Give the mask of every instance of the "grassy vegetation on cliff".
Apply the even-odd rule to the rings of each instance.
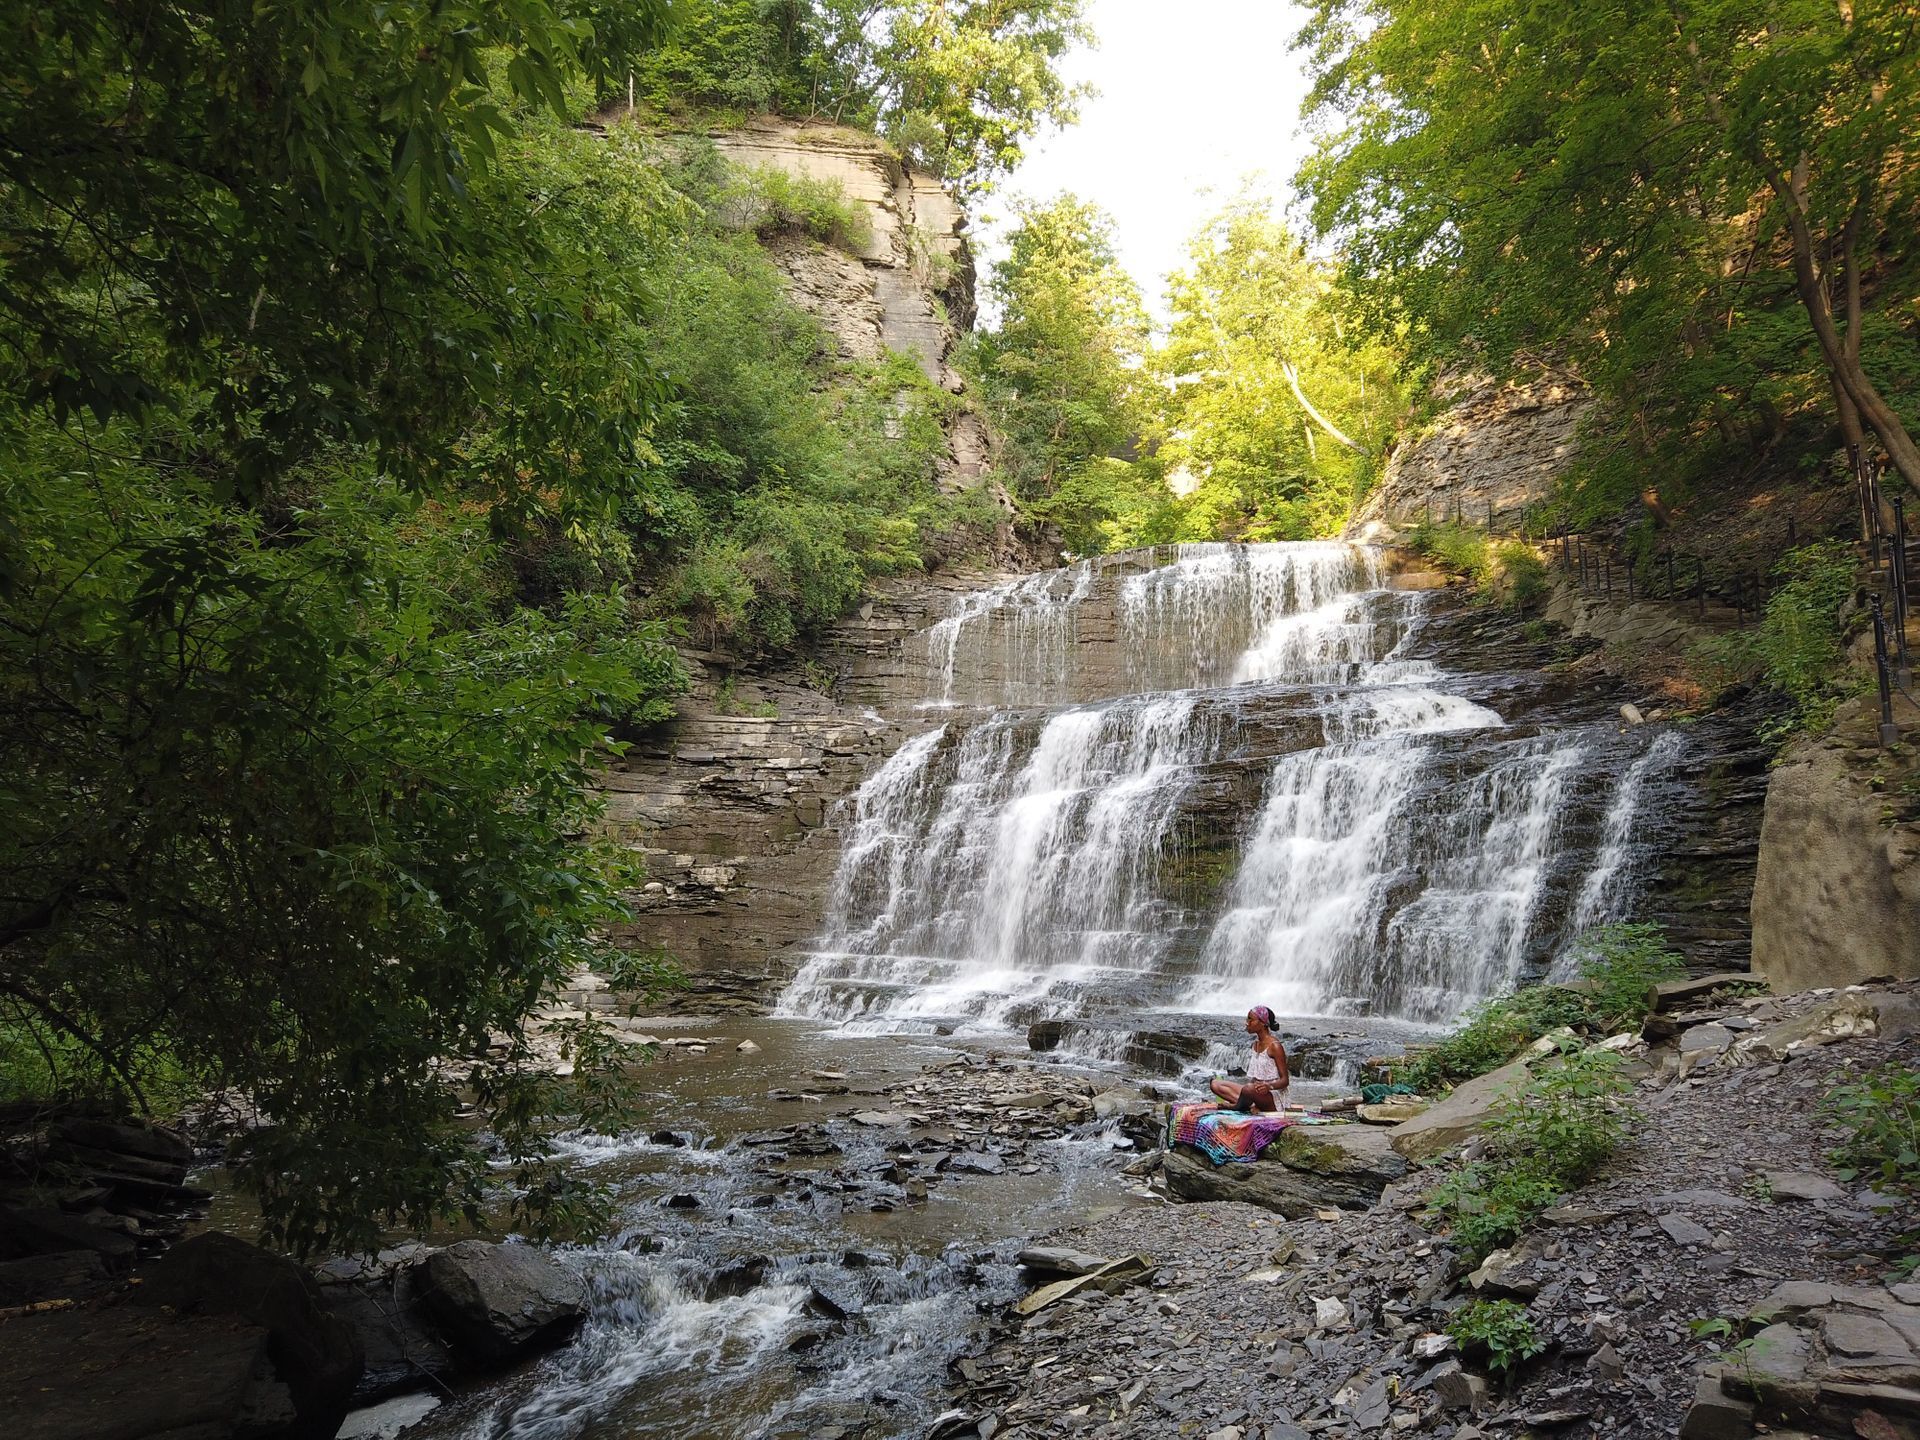
[[[1545,600],[1549,587],[1545,565],[1533,547],[1518,539],[1500,540],[1470,526],[1451,522],[1424,520],[1410,530],[1403,543],[1430,558],[1443,569],[1469,579],[1477,599],[1514,611],[1532,609]]]

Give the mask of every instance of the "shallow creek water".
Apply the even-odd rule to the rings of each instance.
[[[455,1395],[402,1434],[409,1440],[784,1440],[921,1435],[941,1410],[949,1362],[964,1352],[989,1313],[1025,1291],[1015,1257],[1028,1238],[1119,1206],[1165,1203],[1121,1170],[1134,1154],[1114,1122],[1080,1122],[1057,1138],[1028,1139],[1038,1121],[1008,1125],[1007,1095],[1077,1078],[1100,1090],[1144,1081],[1138,1074],[941,1037],[852,1035],[805,1020],[736,1019],[647,1022],[660,1039],[713,1039],[704,1055],[668,1044],[645,1074],[646,1104],[664,1129],[612,1139],[570,1135],[562,1153],[614,1187],[619,1219],[606,1239],[559,1252],[590,1283],[592,1319],[572,1343],[516,1373]],[[861,1123],[854,1115],[932,1113],[929,1123],[894,1126]],[[1197,1092],[1204,1079],[1198,1071],[1163,1086]],[[929,1073],[945,1078],[928,1093],[909,1091]],[[1298,1092],[1307,1099],[1329,1087],[1302,1081]],[[909,1198],[912,1178],[926,1182],[926,1199]]]

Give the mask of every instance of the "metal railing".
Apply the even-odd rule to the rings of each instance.
[[[1489,536],[1508,535],[1544,546],[1581,591],[1627,600],[1658,600],[1690,606],[1697,619],[1707,619],[1712,607],[1732,612],[1734,623],[1754,623],[1764,617],[1770,590],[1765,569],[1711,565],[1707,556],[1670,547],[1657,549],[1640,568],[1623,557],[1617,566],[1612,545],[1590,535],[1550,525],[1543,505],[1498,508],[1489,497],[1482,508],[1456,497],[1442,504],[1441,522],[1476,526],[1483,520]],[[1892,714],[1896,693],[1919,710],[1907,632],[1920,558],[1920,540],[1909,535],[1904,497],[1884,498],[1884,462],[1855,464],[1862,546],[1873,572],[1868,588],[1875,640],[1875,670],[1880,703],[1880,738],[1883,746],[1897,742],[1899,731]],[[1800,546],[1796,520],[1787,518],[1786,550]],[[1435,522],[1431,496],[1423,508],[1427,524]]]

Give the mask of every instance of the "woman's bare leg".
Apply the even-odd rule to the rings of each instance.
[[[1210,1082],[1210,1089],[1217,1098],[1227,1105],[1236,1105],[1238,1101],[1241,1085],[1218,1077]]]

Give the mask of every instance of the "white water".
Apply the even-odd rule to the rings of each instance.
[[[1151,1012],[1235,1013],[1258,1001],[1291,1015],[1366,1014],[1436,1022],[1546,966],[1577,929],[1619,914],[1634,892],[1631,830],[1644,794],[1682,748],[1670,733],[1653,746],[1601,723],[1517,729],[1421,645],[1426,597],[1383,589],[1376,555],[1355,546],[1185,546],[1029,577],[970,598],[929,632],[930,701],[955,717],[908,742],[863,785],[852,807],[825,932],[783,997],[782,1011],[878,1030],[997,1029],[1044,1017]]]

